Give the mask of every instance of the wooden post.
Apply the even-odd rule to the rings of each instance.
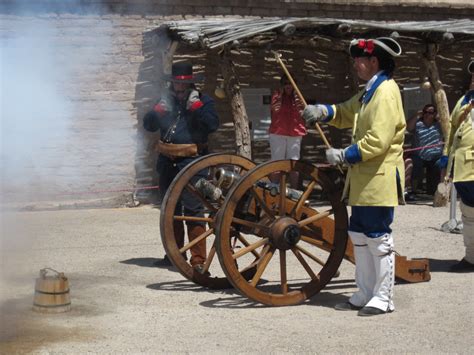
[[[167,44],[167,48],[162,52],[162,59],[163,73],[167,74],[171,74],[171,70],[173,62],[174,53],[175,53],[178,46],[178,42],[176,41],[171,41]]]
[[[438,70],[435,59],[439,48],[437,44],[431,43],[427,45],[427,50],[424,54],[423,58],[427,71],[428,76],[431,86],[432,91],[434,95],[436,105],[445,142],[447,141],[449,134],[448,130],[449,128],[449,108],[446,94],[443,88],[442,83],[440,79]]]
[[[237,149],[236,153],[249,159],[251,159],[251,148],[250,133],[247,114],[240,87],[236,73],[234,64],[230,56],[230,51],[228,48],[224,48],[221,54],[222,73],[223,75],[226,94],[230,101],[233,119],[234,123],[236,144]]]
[[[436,55],[439,49],[439,45],[432,43],[427,44],[427,49],[423,57],[424,63],[426,67],[428,76],[434,96],[437,109],[439,116],[444,141],[447,142],[449,135],[449,108],[447,98],[440,79],[438,70],[435,59],[436,59]],[[441,182],[435,192],[433,203],[433,207],[441,207],[446,205],[448,200],[448,190],[443,181],[445,176],[441,176]]]

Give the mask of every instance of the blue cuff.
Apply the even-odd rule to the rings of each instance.
[[[435,163],[435,165],[440,169],[446,169],[448,164],[448,156],[444,156],[443,154]]]
[[[349,164],[354,164],[359,162],[362,161],[362,157],[358,148],[357,144],[354,144],[346,148],[344,153],[345,159]]]
[[[326,123],[332,120],[334,116],[334,111],[332,107],[332,105],[324,105],[327,109],[328,113],[327,117],[325,119],[321,120],[322,122]]]

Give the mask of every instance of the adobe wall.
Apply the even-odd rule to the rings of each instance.
[[[472,17],[474,9],[472,2],[468,0],[441,0],[437,1],[391,0],[321,0],[317,1],[305,0],[261,0],[257,1],[241,0],[223,0],[219,1],[197,0],[84,0],[71,1],[50,0],[3,0],[0,6],[1,13],[16,11],[19,7],[26,12],[85,13],[112,13],[124,15],[129,15],[133,14],[142,16],[155,15],[199,15],[204,16],[225,15],[277,17],[309,17],[314,16],[323,17],[377,20],[430,20],[452,18],[465,18]]]
[[[126,190],[135,185],[149,186],[156,184],[151,147],[143,147],[144,137],[140,128],[143,111],[159,93],[156,89],[156,58],[147,58],[143,32],[155,27],[165,20],[189,18],[191,15],[316,16],[363,18],[379,20],[389,18],[403,20],[457,18],[466,17],[467,10],[472,15],[472,5],[459,6],[460,0],[456,5],[421,7],[386,5],[367,6],[364,2],[353,7],[345,2],[322,1],[318,2],[298,1],[220,1],[218,6],[209,1],[157,1],[79,0],[75,3],[51,0],[31,0],[13,1],[5,0],[0,3],[0,35],[2,51],[10,57],[3,59],[3,69],[11,66],[21,74],[9,77],[20,88],[3,87],[12,98],[6,106],[12,111],[2,111],[2,203],[52,201],[57,205],[93,200],[103,205],[122,205],[132,194]],[[62,110],[55,112],[53,105],[43,106],[52,96]],[[218,110],[226,121],[226,101],[219,103]],[[276,82],[268,76],[263,76],[261,86]],[[215,83],[208,81],[205,90],[212,93]],[[315,91],[316,98],[330,91],[321,87],[321,92]],[[339,59],[332,63],[333,69],[340,68]],[[301,58],[310,55],[301,51]],[[309,90],[303,80],[303,90]]]
[[[127,191],[90,193],[90,191],[121,190],[135,185],[135,156],[137,149],[136,129],[137,117],[135,106],[137,81],[140,67],[144,59],[142,52],[142,33],[155,19],[136,16],[113,15],[43,14],[36,16],[4,15],[0,16],[0,37],[2,41],[3,70],[9,70],[22,79],[20,83],[2,81],[3,90],[10,90],[4,85],[20,85],[18,93],[7,102],[3,95],[4,105],[11,108],[10,112],[3,111],[2,134],[2,161],[6,154],[17,158],[8,160],[9,169],[2,171],[2,202],[58,201],[66,203],[79,200],[102,200],[98,203],[123,203],[123,197],[131,194]],[[6,142],[9,134],[7,127],[16,132],[15,142]]]

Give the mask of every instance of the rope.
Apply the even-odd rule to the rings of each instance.
[[[114,189],[91,190],[86,191],[70,192],[63,192],[57,195],[81,195],[94,194],[105,193],[128,192],[135,192],[141,190],[150,190],[159,189],[158,184],[153,186],[133,187],[128,188]],[[436,144],[413,148],[405,149],[404,152],[409,152],[421,150],[423,149],[435,147],[443,145],[443,142]]]
[[[444,142],[443,142],[435,144],[420,147],[412,148],[411,148],[403,150],[405,152],[409,152],[421,150],[434,147],[440,146],[444,145]]]
[[[99,190],[93,190],[74,192],[64,192],[57,194],[60,195],[76,195],[95,194],[99,193],[120,192],[134,192],[140,190],[148,190],[159,189],[159,188],[158,184],[154,186],[134,187],[132,188],[114,189],[107,190],[109,189]]]

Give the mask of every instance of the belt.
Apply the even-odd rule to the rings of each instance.
[[[207,143],[199,144],[181,144],[165,143],[159,140],[155,148],[159,153],[171,159],[181,158],[186,157],[193,157],[197,156],[207,149],[208,146]]]

